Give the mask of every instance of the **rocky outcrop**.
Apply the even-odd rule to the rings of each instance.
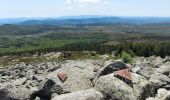
[[[126,64],[120,60],[116,61],[108,60],[108,55],[107,57],[105,56],[101,56],[101,60],[77,60],[75,61],[71,60],[67,60],[60,62],[45,62],[38,64],[29,64],[23,63],[8,67],[9,68],[0,69],[0,100],[145,100],[147,97],[147,100],[169,100],[170,80],[170,63],[168,58],[163,59],[159,57],[152,56],[147,58],[143,57],[136,58],[136,62],[131,64]],[[126,77],[122,78],[115,76],[116,71],[118,75],[124,73],[130,77],[128,83]],[[49,58],[55,53],[51,53],[44,56]],[[60,54],[54,56],[58,57]],[[128,73],[123,71],[127,70]]]
[[[26,78],[30,80],[36,75],[37,77],[37,75],[41,76],[45,76],[53,71],[58,69],[59,68],[60,68],[59,64],[55,62],[47,62],[49,63],[44,62],[36,65],[28,65],[25,63],[18,64],[14,66],[10,66],[6,69],[2,69],[0,70],[1,74],[0,72],[1,79],[0,81],[1,83],[6,82],[13,80],[16,80],[20,78]]]

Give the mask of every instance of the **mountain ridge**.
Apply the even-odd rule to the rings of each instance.
[[[109,16],[93,16],[87,15],[85,16],[67,16],[52,18],[45,18],[41,17],[37,18],[14,18],[0,19],[0,25],[6,24],[23,25],[62,25],[66,24],[73,25],[90,24],[100,24],[98,23],[107,24],[113,24],[122,23],[139,24],[143,24],[160,23],[170,23],[170,18],[168,17],[133,17]]]

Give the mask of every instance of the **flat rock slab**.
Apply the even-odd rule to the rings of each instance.
[[[96,89],[89,89],[87,90],[79,91],[67,94],[64,94],[59,96],[55,96],[52,100],[103,100],[103,96],[101,92],[100,94],[100,92],[95,90]]]

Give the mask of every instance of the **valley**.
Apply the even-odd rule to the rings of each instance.
[[[56,51],[63,50],[64,52],[64,46],[69,45],[73,45],[73,46],[78,43],[88,44],[92,44],[96,43],[101,44],[106,44],[110,41],[116,41],[114,42],[110,42],[109,45],[114,45],[118,43],[119,44],[127,42],[137,42],[154,41],[160,42],[165,41],[169,41],[170,37],[170,25],[167,21],[167,23],[163,22],[156,22],[153,25],[154,21],[146,24],[144,20],[143,23],[137,24],[141,21],[138,19],[135,24],[134,20],[130,20],[122,19],[120,19],[125,21],[120,21],[107,23],[105,24],[100,21],[104,21],[111,20],[111,18],[100,18],[96,19],[92,18],[87,20],[91,20],[84,23],[83,23],[85,19],[75,19],[72,21],[77,21],[76,25],[72,23],[64,25],[61,24],[57,25],[43,25],[42,23],[38,25],[31,23],[27,25],[6,24],[0,26],[0,55],[11,54],[17,54],[26,52],[34,53],[38,51],[42,51],[52,49],[52,51]],[[90,50],[92,48],[86,48],[86,50]],[[119,18],[112,18],[112,19],[116,20]],[[69,20],[62,20],[67,22]],[[95,22],[96,23],[91,23],[91,22]],[[130,22],[134,22],[134,23],[130,23]],[[72,51],[71,48],[70,51]],[[50,20],[49,23],[51,22]]]

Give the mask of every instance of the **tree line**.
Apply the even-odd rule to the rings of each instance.
[[[135,55],[140,56],[148,57],[154,55],[158,56],[163,57],[170,55],[170,41],[146,41],[144,42],[124,42],[120,44],[112,46],[107,45],[103,45],[100,43],[76,43],[71,45],[67,45],[61,48],[61,50],[65,50],[78,51],[88,50],[92,51],[96,51],[102,54],[107,53],[111,53],[113,51],[117,51],[119,54],[124,51],[132,51]]]
[[[4,54],[0,54],[1,55],[18,55],[29,54],[42,53],[62,51],[95,51],[101,54],[110,53],[111,55],[112,51],[115,51],[119,53],[117,54],[121,54],[121,52],[126,51],[132,51],[135,55],[140,56],[148,57],[154,55],[158,56],[163,57],[170,55],[170,41],[146,41],[142,42],[123,42],[119,44],[115,45],[104,45],[103,43],[99,42],[81,42],[70,44],[60,47],[55,47],[45,48],[33,50],[20,51],[8,52]]]

